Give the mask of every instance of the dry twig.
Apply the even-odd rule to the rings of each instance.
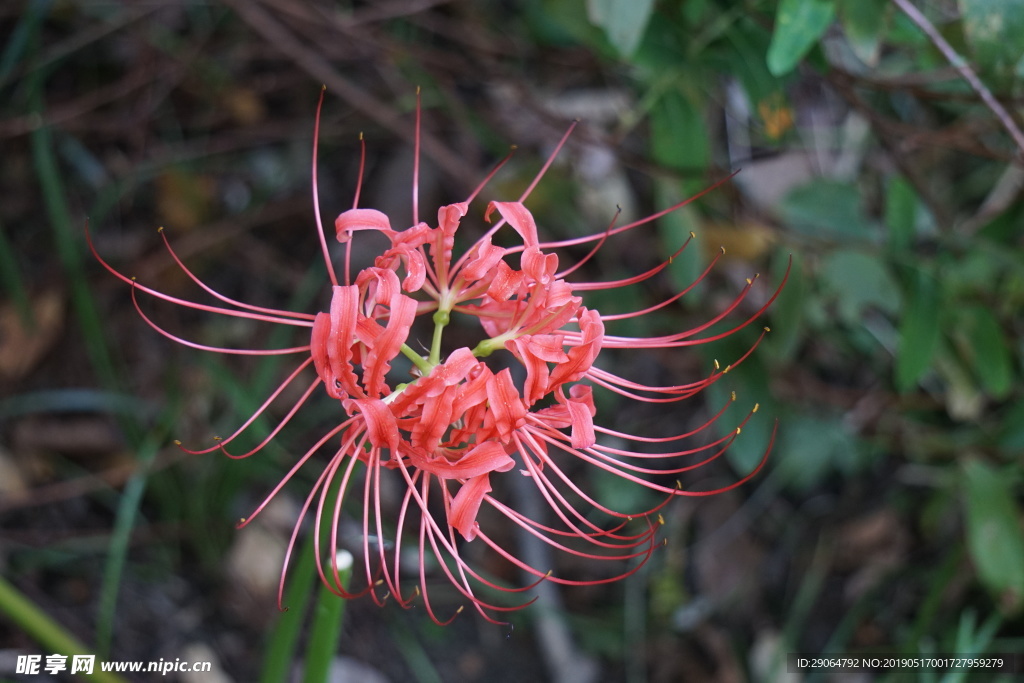
[[[893,0],[899,9],[919,27],[964,79],[978,94],[983,102],[996,116],[1013,139],[1019,151],[1018,158],[1024,153],[1024,134],[1007,111],[980,79],[967,62],[945,39],[931,22],[908,0]]]

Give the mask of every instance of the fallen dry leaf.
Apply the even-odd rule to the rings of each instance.
[[[43,356],[48,352],[59,337],[64,327],[64,296],[56,289],[48,289],[30,299],[29,306],[29,315],[27,320],[13,303],[0,303],[0,379],[11,380],[22,378],[31,372]]]

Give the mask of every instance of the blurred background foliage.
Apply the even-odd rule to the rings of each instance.
[[[765,321],[773,329],[754,355],[707,392],[710,407],[737,391],[740,418],[757,401],[761,408],[730,452],[732,479],[755,464],[777,419],[779,435],[765,473],[737,494],[669,507],[666,548],[631,582],[597,589],[565,589],[555,602],[515,615],[513,633],[478,626],[468,614],[447,629],[435,629],[418,613],[354,602],[346,615],[339,664],[369,680],[825,680],[779,670],[785,652],[1024,653],[1024,542],[1021,507],[1024,442],[1024,240],[1019,109],[1024,97],[1024,0],[583,0],[198,1],[29,0],[0,8],[0,135],[3,151],[0,226],[0,566],[11,585],[95,651],[118,659],[211,658],[229,681],[289,670],[292,654],[263,646],[284,638],[272,603],[280,554],[303,490],[264,526],[234,533],[230,522],[249,513],[290,462],[285,440],[259,460],[238,465],[218,456],[185,457],[171,439],[198,445],[233,428],[278,382],[283,369],[272,361],[226,362],[174,347],[140,323],[126,290],[96,266],[82,239],[87,218],[102,253],[124,271],[172,294],[187,290],[154,229],[166,225],[178,253],[211,285],[242,300],[312,311],[324,304],[309,192],[313,112],[321,83],[328,91],[321,145],[320,192],[326,217],[350,203],[362,131],[371,151],[366,205],[407,217],[414,88],[422,87],[425,115],[423,206],[460,200],[511,142],[521,147],[488,196],[512,196],[522,189],[573,117],[583,125],[529,202],[550,237],[601,229],[620,205],[627,220],[670,205],[741,169],[729,184],[657,222],[649,233],[597,264],[611,278],[652,266],[696,232],[696,244],[672,262],[662,293],[688,286],[723,246],[723,262],[682,304],[650,325],[671,330],[709,319],[757,272],[766,298],[789,267],[788,284]],[[206,344],[282,346],[289,340],[187,312],[159,310],[156,319]],[[660,371],[699,376],[714,361],[738,358],[758,336],[757,330],[704,348]],[[50,652],[38,633],[0,618],[2,653]],[[334,406],[325,403],[291,429],[296,440],[331,422]],[[626,309],[659,293],[623,290],[607,302]],[[959,672],[920,680],[993,680]],[[624,367],[650,373],[644,359],[620,358]],[[595,482],[615,497],[617,482]]]

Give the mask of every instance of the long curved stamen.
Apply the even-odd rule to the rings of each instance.
[[[158,231],[162,237],[167,250],[180,269],[195,283],[201,288],[215,298],[231,305],[247,310],[259,313],[263,313],[281,318],[293,317],[297,319],[312,321],[316,317],[312,314],[286,311],[257,306],[236,300],[219,293],[207,285],[199,278],[182,262],[173,249],[165,230],[161,227]]]
[[[326,236],[321,216],[318,192],[318,149],[321,114],[326,86],[322,86],[316,111],[312,157],[312,192],[315,218],[323,257],[330,280],[333,286],[338,286],[338,279],[333,267],[331,256],[327,245]]]
[[[686,242],[673,254],[657,266],[643,273],[627,278],[615,281],[606,281],[579,283],[574,283],[573,286],[574,291],[585,291],[594,290],[615,289],[626,286],[643,282],[650,279],[667,268],[674,258],[681,254],[691,240],[688,238]]]
[[[520,196],[517,202],[521,203],[526,200],[549,169],[560,152],[567,142],[570,136],[577,125],[579,121],[573,121],[541,168],[528,186]],[[505,224],[505,220],[502,219],[497,222],[490,229],[486,231],[481,239],[489,239]],[[514,248],[510,253],[522,249],[520,248]]]
[[[283,355],[309,352],[310,345],[280,349],[257,350],[247,349],[236,349],[210,346],[187,340],[177,336],[159,326],[142,311],[135,294],[137,289],[148,291],[143,286],[132,287],[132,301],[136,310],[145,323],[162,335],[182,345],[200,350],[236,355],[262,356],[277,355]]]
[[[413,225],[419,224],[419,183],[421,139],[422,114],[421,89],[417,86],[416,93],[415,124],[414,143],[414,161],[412,191],[412,211]]]
[[[606,322],[611,321],[639,317],[661,309],[677,301],[686,295],[701,282],[705,279],[724,254],[724,251],[719,251],[701,274],[689,285],[681,291],[659,303],[643,309],[629,313],[602,315],[602,320]]]
[[[563,279],[582,267],[594,257],[606,243],[609,235],[622,211],[621,207],[617,207],[613,217],[601,238],[590,250],[587,254],[572,266],[563,271],[555,274],[556,279]]]
[[[92,241],[87,225],[85,231],[87,244],[91,252],[96,259],[105,269],[123,282],[131,286],[133,291],[137,290],[168,302],[177,304],[184,307],[206,312],[260,321],[277,323],[301,327],[312,327],[312,320],[306,318],[299,320],[293,319],[296,315],[289,312],[271,311],[272,315],[255,312],[241,311],[198,303],[165,294],[141,284],[134,278],[126,276],[115,269],[98,254]]]
[[[263,414],[266,410],[300,373],[311,365],[313,361],[311,356],[301,364],[280,384],[254,413],[238,428],[228,438],[221,440],[215,445],[205,449],[197,450],[185,449],[178,441],[177,445],[185,452],[191,455],[197,455],[209,453],[218,450],[225,452],[224,447],[230,443],[242,433],[258,418]],[[320,383],[320,378],[318,377],[304,395],[304,397],[309,395],[314,387]],[[240,458],[246,456],[232,456],[228,457]],[[256,448],[253,453],[260,449]]]

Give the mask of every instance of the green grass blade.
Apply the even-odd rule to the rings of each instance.
[[[132,532],[150,473],[150,468],[159,449],[159,445],[166,437],[165,430],[160,429],[157,434],[151,435],[137,450],[139,466],[125,487],[120,499],[104,572],[100,596],[100,605],[97,620],[97,651],[104,656],[108,656],[111,648],[114,628],[118,595]]]
[[[304,683],[327,683],[331,662],[336,654],[342,627],[346,601],[336,595],[325,585],[321,585],[314,609],[313,621],[305,659]],[[341,587],[348,590],[351,575],[353,559],[351,554],[344,550],[337,551],[336,560]],[[330,578],[332,570],[328,565],[324,570]]]
[[[287,680],[294,660],[299,636],[306,621],[307,608],[317,575],[315,564],[317,560],[314,554],[314,534],[309,534],[297,558],[297,562],[291,573],[295,578],[286,589],[284,606],[286,610],[279,614],[267,636],[267,652],[260,678],[260,683],[276,683]]]
[[[93,654],[95,651],[88,648],[69,633],[56,621],[40,609],[0,575],[0,612],[4,613],[20,628],[34,640],[51,653],[62,654],[68,656]],[[89,680],[99,683],[128,683],[125,679],[111,672],[103,672],[97,664]]]
[[[13,246],[6,233],[4,226],[0,223],[0,282],[7,294],[14,303],[23,324],[30,327],[33,323],[33,319],[27,290],[21,279]]]

